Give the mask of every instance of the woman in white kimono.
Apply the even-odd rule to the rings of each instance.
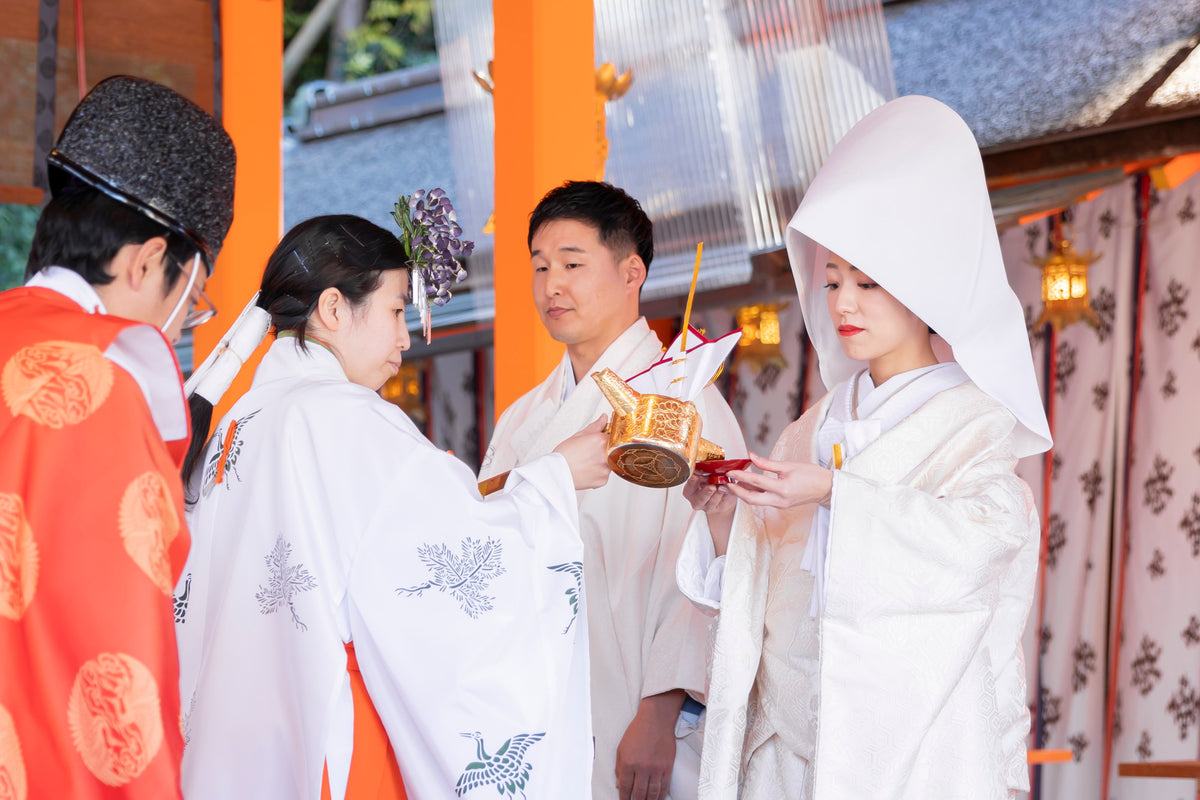
[[[1050,444],[1021,307],[1007,283],[977,145],[965,122],[939,101],[915,96],[895,100],[869,114],[836,145],[789,225],[787,243],[805,320],[829,394],[783,432],[769,459],[753,458],[762,472],[731,472],[736,484],[718,489],[693,479],[686,491],[698,513],[676,571],[682,588],[695,602],[720,615],[714,644],[700,797],[907,800],[938,798],[1000,800],[1028,787],[1024,745],[1029,726],[1020,640],[1034,592],[1039,534],[1031,493],[1014,472],[1016,459],[1044,451]],[[952,360],[938,361],[932,330],[952,347]]]
[[[310,219],[288,232],[269,260],[258,302],[278,332],[249,389],[216,428],[190,484],[192,549],[176,599],[185,741],[182,788],[188,798],[408,797],[412,800],[506,796],[545,798],[586,797],[591,773],[587,638],[579,586],[582,545],[578,534],[576,490],[601,486],[608,478],[600,420],[550,454],[513,471],[503,492],[482,500],[469,467],[430,443],[398,407],[381,399],[376,392],[398,370],[409,341],[404,312],[411,286],[406,251],[393,234],[355,216]],[[365,748],[376,711],[387,735]],[[390,766],[398,762],[403,790]]]

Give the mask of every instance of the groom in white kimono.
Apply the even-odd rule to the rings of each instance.
[[[594,800],[685,800],[696,796],[700,746],[697,720],[706,685],[707,621],[678,590],[674,576],[675,564],[692,511],[680,488],[652,489],[613,479],[603,488],[580,495],[580,528],[585,547],[584,581],[591,652],[592,709],[596,752],[592,783]],[[635,199],[605,182],[569,182],[549,192],[532,213],[529,230],[535,304],[551,337],[567,346],[561,364],[543,382],[512,405],[499,420],[480,475],[486,478],[544,455],[586,423],[612,410],[589,375],[608,367],[625,379],[644,370],[661,357],[662,344],[639,312],[639,294],[653,255],[652,224]],[[721,395],[710,385],[696,402],[706,438],[735,454],[746,451],[739,425]]]

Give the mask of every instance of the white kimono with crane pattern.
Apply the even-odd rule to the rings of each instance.
[[[483,500],[468,467],[430,443],[399,408],[347,380],[335,356],[313,343],[303,352],[293,338],[275,341],[256,373],[254,384],[217,427],[191,488],[198,501],[189,516],[194,546],[176,592],[185,739],[183,786],[187,798],[319,798],[326,762],[333,798],[344,796],[353,742],[353,705],[343,642],[353,642],[366,688],[385,726],[411,800],[587,797],[591,771],[587,638],[575,489],[565,461],[555,453],[515,470],[504,492]]]

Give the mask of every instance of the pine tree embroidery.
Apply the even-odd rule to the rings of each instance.
[[[1181,741],[1186,740],[1189,728],[1197,724],[1200,714],[1200,698],[1197,694],[1196,689],[1191,686],[1186,676],[1181,676],[1178,690],[1172,695],[1167,707],[1168,712],[1179,729]]]
[[[488,583],[506,572],[501,562],[502,547],[500,541],[490,538],[485,541],[465,537],[460,543],[461,555],[457,555],[444,543],[421,545],[417,551],[418,557],[431,572],[428,580],[416,586],[396,588],[397,594],[421,596],[427,589],[435,589],[453,597],[465,613],[474,619],[493,608],[492,602],[494,598],[486,594]]]
[[[1185,285],[1173,278],[1168,283],[1167,296],[1159,305],[1158,309],[1160,330],[1169,337],[1173,337],[1179,330],[1183,322],[1188,316],[1188,312],[1185,306],[1189,293]]]
[[[579,610],[579,600],[583,593],[583,573],[582,562],[576,561],[554,565],[547,568],[552,571],[570,574],[574,579],[574,585],[565,591],[571,612],[570,620],[562,632],[566,634],[573,625],[577,618]]]
[[[460,734],[476,741],[476,760],[467,765],[456,783],[456,794],[459,798],[479,787],[494,786],[502,799],[506,794],[515,798],[518,791],[525,797],[525,791],[533,767],[525,761],[525,754],[532,745],[543,739],[546,733],[519,734],[510,738],[493,754],[487,754],[481,732]]]
[[[1157,663],[1163,649],[1147,636],[1143,636],[1139,651],[1132,664],[1132,685],[1138,689],[1143,696],[1148,695],[1162,676]]]
[[[1089,675],[1095,671],[1096,665],[1096,651],[1087,641],[1081,639],[1073,652],[1073,664],[1072,687],[1073,692],[1077,693],[1086,688]]]
[[[1080,475],[1079,479],[1090,513],[1094,514],[1097,500],[1102,493],[1103,478],[1098,460],[1094,460],[1092,466],[1085,472]]]
[[[1191,507],[1180,522],[1180,527],[1185,533],[1186,537],[1191,545],[1193,557],[1200,557],[1200,493],[1193,493],[1191,500]]]
[[[272,550],[264,559],[268,568],[268,583],[264,586],[260,586],[256,595],[262,615],[273,614],[286,604],[295,625],[300,631],[307,631],[307,625],[300,620],[294,602],[296,594],[317,588],[317,584],[313,575],[301,564],[289,565],[292,548],[282,537],[278,537]]]
[[[1106,405],[1110,390],[1107,382],[1096,383],[1092,388],[1093,399],[1092,401],[1093,405],[1098,411],[1102,412]]]
[[[1144,504],[1156,515],[1160,514],[1173,496],[1174,492],[1169,483],[1175,469],[1167,460],[1160,455],[1155,455],[1152,475],[1145,480],[1144,487]]]

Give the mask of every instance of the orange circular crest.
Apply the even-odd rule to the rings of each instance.
[[[169,547],[179,533],[180,525],[167,482],[158,472],[150,471],[135,478],[124,492],[120,506],[118,525],[126,552],[165,594],[171,595],[173,590],[172,574],[168,552]]]
[[[37,548],[33,533],[25,514],[21,497],[13,493],[0,493],[0,616],[16,621],[21,618],[32,600],[36,587],[39,565]]]
[[[0,800],[26,800],[28,794],[26,773],[20,744],[15,725],[10,713],[0,705]]]
[[[87,767],[98,780],[109,786],[121,786],[138,777],[146,768],[160,749],[164,734],[157,684],[149,669],[138,660],[126,654],[102,653],[82,666],[76,676],[68,702],[68,721],[74,745]]]
[[[96,346],[66,341],[48,341],[23,348],[11,357],[0,373],[0,394],[14,416],[24,415],[38,423],[56,429],[82,422],[101,406],[110,393],[114,378],[114,366]]]

